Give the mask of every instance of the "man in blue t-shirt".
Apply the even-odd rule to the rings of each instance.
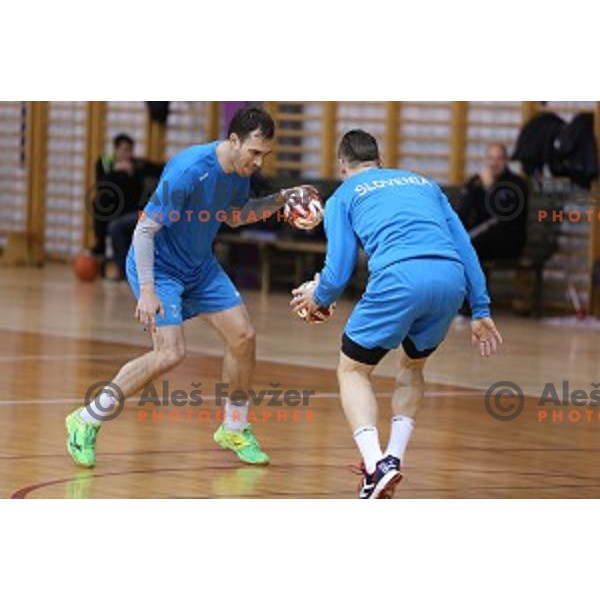
[[[342,404],[363,459],[361,498],[390,498],[401,477],[401,462],[413,428],[415,415],[424,393],[423,369],[427,359],[441,344],[466,295],[472,310],[472,341],[478,345],[482,356],[494,354],[502,340],[491,317],[484,276],[468,235],[446,197],[435,183],[420,175],[406,171],[382,168],[377,142],[369,133],[353,129],[342,138],[338,153],[340,173],[344,182],[327,202],[325,212],[325,228],[328,244],[324,269],[315,279],[317,286],[296,289],[291,304],[295,310],[306,309],[309,315],[320,307],[328,307],[340,297],[353,272],[360,246],[368,257],[369,278],[365,292],[350,316],[343,336],[338,375]],[[390,439],[385,455],[381,450],[377,428],[377,405],[370,377],[374,368],[388,352],[400,346],[404,349],[392,402],[393,413]]]
[[[67,416],[68,450],[75,462],[86,467],[94,467],[96,436],[102,422],[114,415],[124,399],[141,389],[154,378],[172,369],[183,360],[185,353],[183,322],[199,315],[219,334],[225,343],[224,378],[229,392],[250,390],[255,360],[255,333],[240,295],[217,261],[212,250],[212,244],[222,221],[234,227],[264,218],[283,207],[293,190],[286,190],[268,197],[248,201],[250,177],[262,166],[264,159],[271,151],[274,128],[273,119],[263,110],[252,108],[239,111],[231,120],[227,140],[188,148],[175,156],[166,166],[157,188],[136,228],[127,261],[127,277],[137,299],[136,316],[153,335],[154,350],[126,364],[94,400]],[[232,402],[227,398],[225,406],[225,419],[214,435],[215,441],[223,447],[234,451],[242,461],[253,464],[265,464],[270,459],[261,449],[248,423],[248,402]]]

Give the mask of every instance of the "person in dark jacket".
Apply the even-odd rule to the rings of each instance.
[[[524,173],[531,177],[539,177],[543,174],[545,166],[549,167],[554,176],[561,176],[565,174],[562,170],[562,166],[556,152],[555,141],[565,127],[566,123],[560,116],[550,112],[543,112],[536,115],[525,124],[519,134],[512,157],[511,159],[521,161]]]
[[[493,143],[487,148],[483,170],[469,179],[461,192],[458,214],[469,235],[481,262],[490,260],[518,258],[522,254],[526,241],[529,188],[527,182],[508,168],[509,157],[506,147],[499,143]]]
[[[598,153],[594,129],[594,113],[580,113],[561,131],[555,141],[555,150],[562,169],[561,174],[566,174],[573,183],[586,189],[590,189],[593,182],[598,176]]]
[[[94,200],[94,225],[95,243],[91,253],[100,258],[105,257],[107,235],[111,238],[115,262],[120,271],[116,279],[124,279],[125,261],[137,220],[138,213],[144,206],[144,193],[146,178],[151,177],[159,178],[164,166],[134,157],[134,140],[123,132],[113,139],[114,152],[100,157],[96,164],[96,194]]]

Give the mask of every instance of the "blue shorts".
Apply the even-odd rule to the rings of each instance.
[[[427,356],[443,341],[453,320],[464,301],[466,290],[466,280],[463,265],[453,260],[423,258],[398,262],[372,275],[369,280],[365,293],[354,309],[346,325],[345,336],[352,342],[367,350],[373,349],[388,350],[394,349],[403,344],[413,349],[413,354],[424,351]]]
[[[165,314],[164,318],[157,314],[156,327],[178,325],[191,318],[200,314],[220,312],[242,304],[243,300],[232,282],[213,255],[206,262],[202,269],[202,276],[192,282],[185,282],[181,279],[160,269],[155,267],[155,291],[164,308]],[[137,271],[132,253],[127,258],[127,278],[136,298],[139,299],[140,293]]]

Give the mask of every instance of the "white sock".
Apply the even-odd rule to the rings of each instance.
[[[405,451],[414,428],[414,419],[400,415],[392,417],[391,424],[391,431],[389,443],[386,451],[386,455],[391,455],[396,457],[403,461]]]
[[[88,423],[99,425],[103,423],[103,417],[105,417],[111,413],[117,403],[117,401],[113,394],[108,390],[104,390],[90,403],[83,408],[81,410],[79,414],[82,420]]]
[[[248,423],[248,413],[249,405],[248,400],[242,404],[232,403],[228,398],[225,405],[225,420],[224,422],[226,431],[239,432],[244,430]]]
[[[353,434],[356,443],[362,456],[365,466],[366,471],[371,474],[375,471],[376,463],[383,458],[383,456],[380,445],[378,431],[376,427],[372,426],[366,426],[355,430]]]

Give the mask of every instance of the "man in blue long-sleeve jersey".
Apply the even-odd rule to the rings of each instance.
[[[483,273],[466,231],[438,185],[421,175],[396,169],[383,169],[376,140],[364,130],[352,130],[343,137],[338,153],[340,173],[344,182],[327,202],[325,213],[325,228],[328,244],[324,270],[315,279],[319,285],[294,289],[293,309],[306,308],[309,314],[321,307],[327,307],[340,297],[353,272],[360,246],[368,257],[369,279],[365,292],[350,316],[343,335],[338,374],[342,404],[363,460],[360,498],[390,498],[401,477],[401,463],[413,428],[416,411],[424,396],[423,370],[427,359],[441,344],[466,295],[472,310],[472,340],[484,358],[494,354],[502,339],[490,315],[490,302]],[[401,346],[404,350],[391,403],[393,412],[389,445],[384,453],[381,449],[377,427],[377,404],[370,377],[374,368],[388,352]]]
[[[165,168],[157,188],[136,227],[127,261],[127,274],[130,285],[138,301],[135,314],[153,335],[153,350],[128,362],[91,402],[67,415],[66,422],[68,434],[67,449],[76,464],[90,468],[96,465],[96,438],[102,424],[117,415],[124,399],[131,396],[157,377],[176,367],[185,357],[184,321],[200,318],[219,334],[225,344],[223,376],[230,392],[250,390],[255,363],[255,332],[240,294],[217,261],[211,246],[222,222],[234,227],[254,222],[281,209],[297,190],[285,190],[267,197],[249,200],[250,177],[260,169],[266,156],[271,152],[275,125],[270,115],[260,109],[249,108],[237,112],[230,124],[227,139],[189,147],[172,158]],[[224,409],[224,421],[213,436],[216,443],[232,451],[246,464],[267,464],[270,458],[259,446],[248,421],[248,402],[235,402],[227,397]]]

